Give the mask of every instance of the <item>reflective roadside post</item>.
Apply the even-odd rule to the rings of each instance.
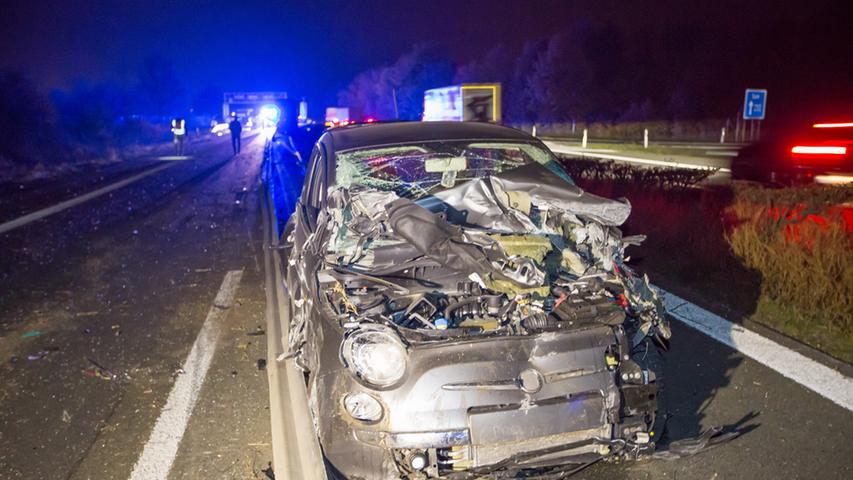
[[[726,128],[722,126],[721,131],[720,138],[720,142],[721,144],[725,143],[726,132]]]
[[[649,141],[648,134],[648,128],[644,129],[644,137],[643,142],[644,148],[648,149],[648,139]]]
[[[588,131],[586,128],[583,130],[582,143],[582,148],[587,148],[587,141],[588,135]]]

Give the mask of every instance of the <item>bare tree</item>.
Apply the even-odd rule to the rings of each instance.
[[[366,115],[382,119],[420,120],[423,107],[423,94],[426,89],[449,85],[453,78],[453,66],[428,45],[418,45],[409,52],[400,56],[393,64],[368,70],[357,75],[353,81],[339,93],[338,98],[341,106],[347,106]]]

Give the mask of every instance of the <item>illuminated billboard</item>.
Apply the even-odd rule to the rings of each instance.
[[[427,90],[424,95],[424,121],[471,121],[499,123],[501,119],[500,84],[464,84]]]

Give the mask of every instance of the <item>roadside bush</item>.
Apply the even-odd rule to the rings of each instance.
[[[168,125],[152,123],[142,119],[130,118],[119,122],[114,129],[113,135],[116,144],[120,146],[152,144],[169,141],[171,137],[170,128]]]
[[[762,294],[769,300],[791,311],[787,318],[778,318],[781,329],[799,331],[806,327],[816,328],[830,334],[853,338],[853,234],[853,187],[824,187],[769,189],[749,186],[736,189],[734,201],[726,211],[734,222],[727,238],[734,252],[747,265],[762,273]]]
[[[599,189],[609,186],[616,188],[634,191],[665,190],[669,191],[694,187],[714,173],[713,169],[702,170],[670,168],[640,168],[628,164],[572,157],[562,157],[562,164],[572,178],[588,187]]]
[[[57,145],[53,112],[47,98],[41,95],[29,79],[20,74],[0,71],[0,144],[0,158],[4,158],[3,163],[22,165],[28,167],[48,159],[55,152]]]

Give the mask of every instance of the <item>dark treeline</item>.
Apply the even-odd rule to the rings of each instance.
[[[140,66],[135,83],[129,86],[104,83],[94,84],[79,82],[69,89],[46,92],[39,91],[28,77],[18,72],[0,72],[0,152],[0,159],[20,165],[30,165],[80,161],[96,157],[114,156],[118,150],[129,145],[145,145],[169,140],[169,120],[176,116],[186,117],[191,128],[208,128],[211,120],[221,114],[222,90],[211,86],[190,99],[170,61],[158,56],[150,56]]]
[[[504,118],[510,123],[603,122],[700,119],[720,112],[701,101],[702,84],[698,80],[658,73],[654,78],[643,78],[643,72],[652,66],[636,66],[629,48],[623,45],[617,32],[607,27],[596,27],[582,22],[568,32],[537,40],[528,41],[520,52],[514,52],[498,44],[481,57],[463,65],[455,65],[445,58],[438,49],[427,44],[418,45],[391,64],[367,70],[359,74],[338,95],[339,105],[351,107],[363,115],[386,119],[417,120],[422,115],[424,90],[459,83],[502,83]]]
[[[717,30],[700,26],[672,25],[649,28],[639,23],[628,27],[579,19],[552,36],[527,41],[520,50],[497,45],[470,62],[455,66],[447,60],[448,52],[420,44],[393,63],[361,72],[338,95],[338,102],[366,115],[387,119],[394,118],[394,92],[401,119],[418,119],[424,89],[468,82],[502,83],[504,116],[508,123],[627,122],[703,120],[737,117],[745,88],[768,88],[770,119],[787,121],[817,115],[833,115],[851,107],[851,84],[840,79],[850,59],[832,57],[839,45],[819,42],[821,25],[791,22],[774,26],[756,24],[758,29],[721,36]]]

